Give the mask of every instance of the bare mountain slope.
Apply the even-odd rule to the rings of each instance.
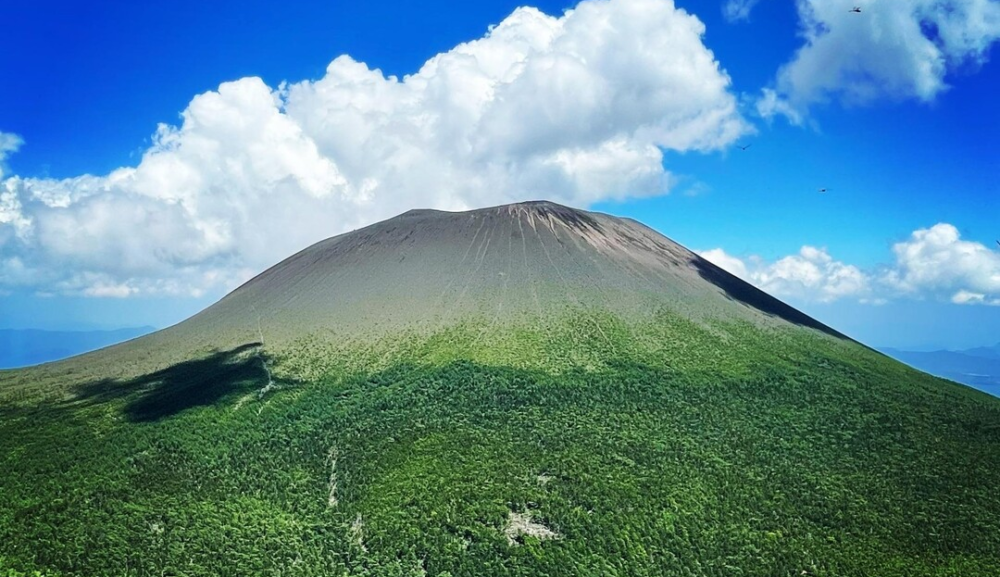
[[[399,330],[435,330],[469,319],[496,324],[544,318],[578,309],[598,309],[633,318],[646,318],[659,310],[668,310],[698,321],[710,319],[738,319],[764,325],[801,325],[839,336],[835,331],[735,277],[660,234],[635,221],[539,201],[461,212],[413,210],[391,219],[317,243],[261,273],[201,313],[180,324],[132,342],[57,364],[48,370],[93,372],[94,368],[112,366],[146,372],[213,350],[226,350],[264,337],[270,349],[278,351],[307,336],[333,340],[386,334]]]

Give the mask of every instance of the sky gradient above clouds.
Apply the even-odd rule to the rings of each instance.
[[[994,181],[1000,153],[989,139],[1000,125],[995,95],[1000,75],[990,60],[1000,33],[1000,2],[994,0],[802,1],[795,3],[741,1],[589,0],[524,7],[508,3],[293,7],[279,11],[263,2],[86,9],[60,1],[0,8],[0,19],[15,23],[12,42],[24,49],[0,54],[0,79],[23,88],[0,92],[0,324],[15,327],[170,324],[204,306],[255,273],[313,242],[418,207],[467,209],[541,197],[639,218],[741,277],[869,343],[899,346],[969,346],[1000,341],[1000,255],[991,239],[1000,235],[1000,189]],[[975,329],[962,320],[970,307],[980,311]]]

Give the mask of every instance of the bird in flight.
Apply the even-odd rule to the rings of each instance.
[[[752,147],[752,143],[745,146],[741,146],[737,145],[738,147],[739,148],[744,151],[748,149],[751,145]]]
[[[859,6],[854,6],[849,12],[857,13],[861,13],[861,7]]]
[[[829,189],[827,188],[819,188],[817,192],[824,193],[828,192]]]
[[[998,245],[1000,245],[1000,240],[997,240]]]

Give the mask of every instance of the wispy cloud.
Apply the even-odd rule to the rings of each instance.
[[[9,155],[17,151],[23,143],[23,141],[18,135],[9,133],[0,132],[0,179],[2,179],[5,171],[5,163]]]
[[[723,14],[727,21],[733,23],[748,20],[752,10],[759,0],[728,0],[723,6]]]
[[[122,168],[103,176],[86,175],[62,180],[9,177],[0,181],[0,286],[99,296],[124,296],[154,292],[193,294],[214,287],[225,287],[313,242],[415,207],[459,209],[544,197],[582,207],[600,200],[665,194],[673,181],[662,165],[662,150],[709,151],[728,145],[751,128],[740,116],[728,77],[702,42],[703,23],[668,0],[587,0],[558,18],[520,7],[486,35],[429,59],[417,73],[398,79],[343,55],[331,62],[323,78],[270,87],[258,78],[243,78],[193,98],[179,126],[161,125],[138,166]]]
[[[795,123],[802,123],[812,105],[837,99],[849,105],[865,104],[880,99],[915,99],[928,102],[947,89],[946,76],[961,65],[979,65],[986,59],[990,46],[1000,38],[1000,3],[995,0],[799,0],[797,4],[804,43],[791,60],[779,70],[773,86],[765,88],[758,102],[758,112],[765,117],[784,115]],[[861,8],[860,12],[850,11],[855,4]]]

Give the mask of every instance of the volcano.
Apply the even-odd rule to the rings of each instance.
[[[418,210],[317,243],[263,272],[206,310],[169,329],[65,361],[0,374],[0,503],[0,572],[66,575],[144,574],[441,575],[891,575],[1000,574],[1000,497],[990,483],[1000,470],[1000,399],[908,369],[740,280],[636,221],[538,201],[464,212]]]

